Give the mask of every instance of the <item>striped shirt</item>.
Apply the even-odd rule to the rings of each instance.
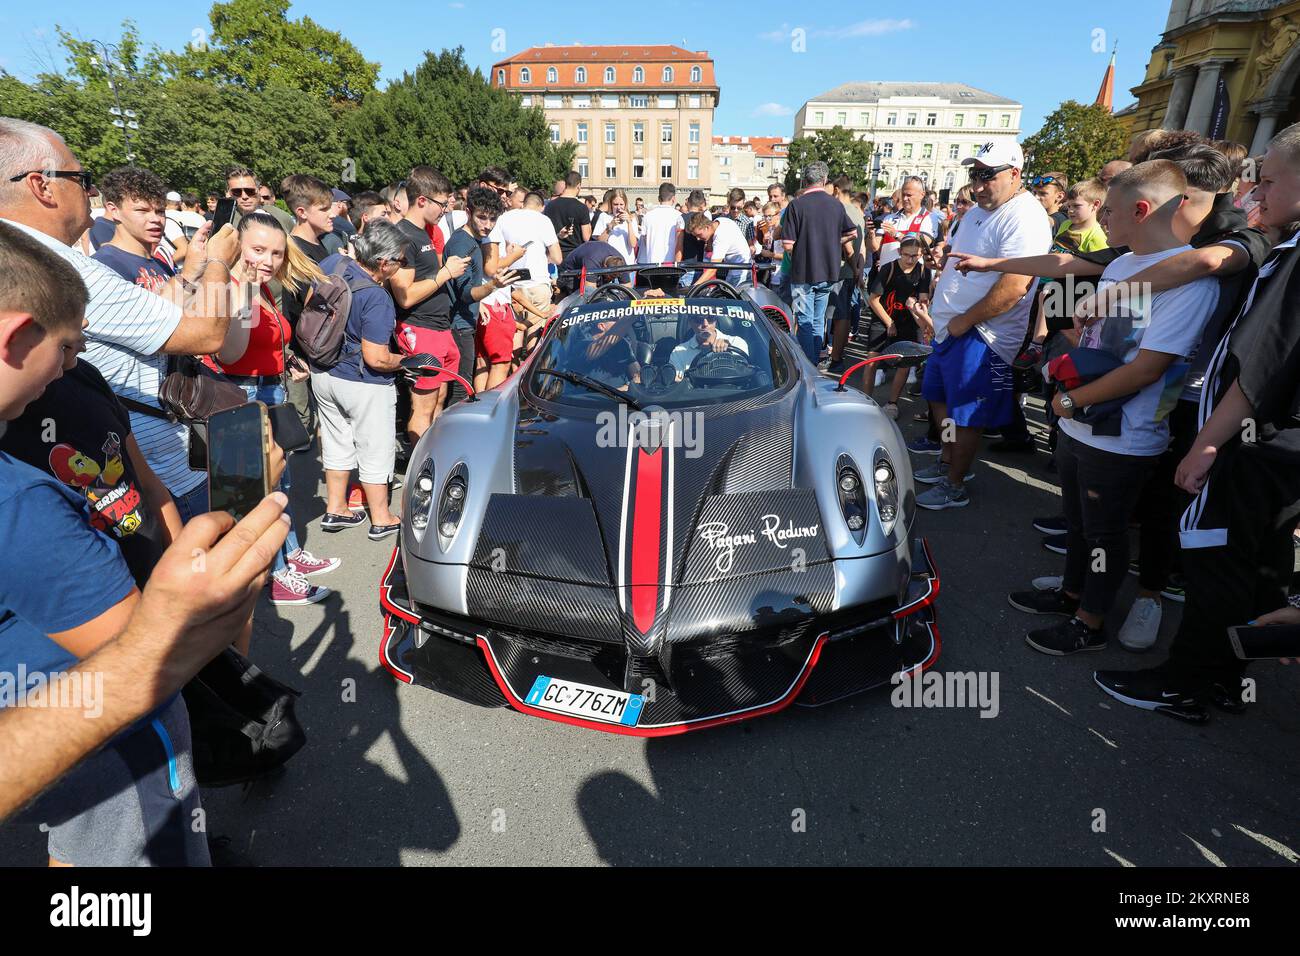
[[[160,351],[178,325],[183,313],[179,306],[122,278],[111,269],[44,233],[12,220],[0,220],[27,233],[67,260],[76,269],[88,288],[86,361],[95,366],[117,395],[159,408],[158,397],[168,358]],[[130,411],[132,431],[148,464],[175,497],[186,494],[207,479],[205,473],[188,468],[188,427],[161,418]]]

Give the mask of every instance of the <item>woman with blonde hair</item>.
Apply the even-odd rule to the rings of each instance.
[[[600,211],[592,228],[591,239],[605,242],[614,247],[629,265],[635,262],[638,234],[635,216],[629,212],[629,202],[626,192],[620,188],[606,190],[600,207]]]
[[[243,388],[250,400],[260,401],[269,406],[284,403],[287,395],[282,377],[287,373],[299,380],[309,374],[305,366],[285,367],[291,328],[277,305],[269,284],[273,281],[304,295],[312,284],[325,278],[316,264],[298,248],[275,218],[262,211],[255,211],[239,220],[240,256],[230,274],[234,300],[229,330],[224,343],[215,356],[216,365],[233,382]],[[270,584],[272,604],[293,605],[316,603],[329,595],[329,589],[309,584],[306,576],[325,573],[339,567],[339,559],[320,559],[301,548],[293,527],[274,561]],[[286,465],[279,488],[288,493],[290,485],[290,468]]]

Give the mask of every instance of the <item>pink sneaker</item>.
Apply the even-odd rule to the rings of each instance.
[[[348,509],[355,512],[365,512],[367,508],[364,495],[364,489],[357,483],[353,482],[349,484],[348,493]]]
[[[285,558],[290,569],[304,576],[308,576],[324,574],[336,569],[341,565],[341,560],[337,558],[319,558],[304,549],[300,548]]]
[[[303,575],[293,570],[285,569],[272,575],[270,586],[270,600],[273,605],[302,605],[313,604],[323,600],[331,593],[330,589],[310,584]]]

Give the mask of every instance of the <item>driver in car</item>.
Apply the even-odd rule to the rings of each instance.
[[[729,348],[734,348],[748,355],[748,346],[745,340],[738,336],[727,337],[718,332],[716,316],[701,314],[692,314],[688,319],[695,332],[672,350],[670,360],[677,372],[679,382],[695,359],[701,354],[707,352],[724,352]]]

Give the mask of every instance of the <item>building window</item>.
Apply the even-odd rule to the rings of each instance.
[[[1011,117],[1010,114],[1002,114],[1000,118],[1000,126],[1003,128],[1009,128],[1010,126]]]
[[[672,177],[672,162],[668,159],[661,160],[661,170],[660,175],[662,180],[666,181],[670,181]]]
[[[906,113],[906,125],[915,127],[917,124],[917,114],[913,112]]]
[[[632,177],[639,180],[645,178],[645,167],[644,160],[638,159],[633,161],[632,172]]]
[[[697,180],[699,177],[699,161],[696,159],[688,159],[687,164],[687,176],[688,180]]]
[[[980,143],[970,143],[969,146],[969,155],[974,156],[978,154],[980,147]]]
[[[847,112],[837,112],[837,124],[842,127],[847,125]]]
[[[578,67],[575,72],[575,84],[585,84],[587,81],[587,72],[585,67]]]
[[[546,95],[544,98],[544,106],[548,109],[553,109],[562,108],[563,104],[563,97],[560,95]]]
[[[578,158],[576,162],[576,170],[581,177],[585,180],[588,176],[589,168],[588,160],[585,158]]]
[[[869,113],[865,112],[861,112],[859,115],[859,126],[865,127],[870,126]]]
[[[814,125],[819,126],[824,125],[824,113],[819,111],[814,113]]]
[[[702,71],[699,65],[691,68],[690,78],[690,82],[694,83],[698,83],[702,81]]]
[[[673,82],[674,72],[672,66],[664,66],[662,73],[662,82],[665,84],[669,84]]]
[[[531,95],[525,95],[520,97],[520,103],[521,107],[526,108],[531,108],[532,104],[532,99]]]
[[[723,172],[719,174],[719,179],[723,182],[728,184],[731,180],[731,174],[728,172]]]
[[[572,99],[572,107],[578,109],[588,109],[591,105],[591,97],[588,95],[575,95]]]
[[[676,94],[658,95],[657,105],[659,109],[675,109],[678,105],[678,100]]]
[[[700,124],[697,122],[692,122],[689,124],[688,137],[688,143],[697,144],[700,142]]]
[[[520,70],[520,84],[527,84],[531,83],[531,72],[529,68],[525,67]]]
[[[614,144],[616,141],[616,126],[614,122],[606,122],[604,125],[604,142],[607,144]]]
[[[756,160],[756,168],[760,170],[765,170],[767,165],[766,160],[761,158]]]
[[[665,122],[661,124],[661,143],[673,143],[673,124]]]
[[[644,133],[645,129],[644,122],[634,122],[632,125],[632,140],[634,144],[644,143],[645,139]]]
[[[732,161],[732,157],[728,155],[723,156],[719,157],[719,165],[725,167],[730,166]]]
[[[948,159],[955,160],[959,158],[959,144],[952,144],[949,146]]]
[[[633,70],[633,82],[639,84],[644,82],[644,71],[642,67],[638,66]]]
[[[978,114],[977,119],[977,127],[983,128],[987,126],[988,116],[987,114]]]
[[[912,158],[913,154],[913,144],[909,143],[903,145],[902,150],[902,158]]]
[[[932,127],[937,126],[937,113],[931,112],[926,114],[926,125]]]
[[[617,178],[617,174],[616,161],[613,159],[606,159],[604,169],[604,175],[607,180],[613,180]]]
[[[648,108],[648,95],[631,95],[629,98],[629,104],[630,108]]]
[[[882,143],[881,154],[883,158],[892,158],[894,155],[894,143]]]
[[[577,125],[577,142],[583,144],[588,142],[588,124],[585,122],[579,122]]]
[[[698,94],[689,95],[688,104],[690,108],[700,108],[702,104],[702,97]]]
[[[557,123],[549,124],[550,140],[552,144],[558,144],[561,142],[560,137],[560,125]]]
[[[887,114],[886,123],[887,126],[897,126],[898,114],[895,112],[891,112]]]
[[[955,174],[953,171],[949,171],[944,178],[944,189],[951,191],[955,184]]]
[[[604,82],[607,84],[612,84],[616,82],[616,72],[614,67],[606,67],[604,71]]]
[[[953,125],[960,128],[964,126],[964,114],[958,113],[953,115]]]
[[[497,69],[497,82],[500,87],[505,85],[505,69]]]
[[[552,67],[547,69],[546,78],[546,82],[549,84],[553,84],[558,83],[558,72],[556,68]]]
[[[619,97],[616,95],[602,95],[600,98],[600,104],[602,108],[619,108]]]
[[[922,159],[929,159],[933,158],[933,144],[925,143],[922,147]]]

